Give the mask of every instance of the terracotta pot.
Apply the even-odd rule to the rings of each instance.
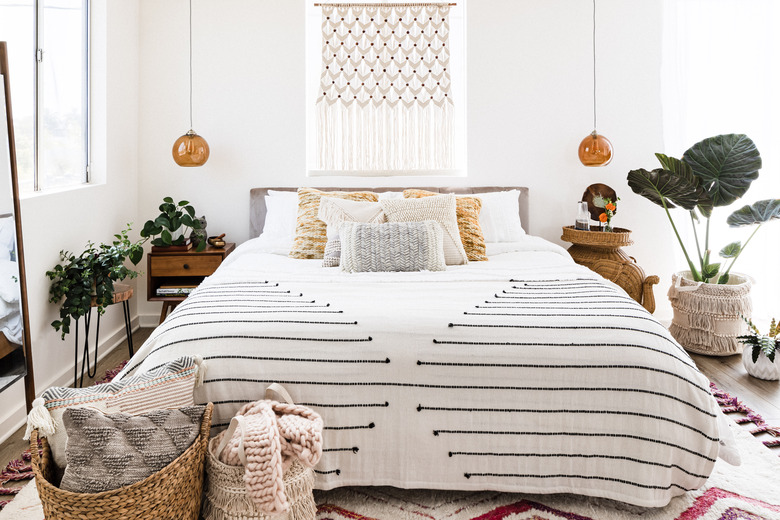
[[[752,280],[748,275],[732,273],[728,284],[712,284],[693,281],[690,271],[674,273],[668,295],[674,311],[674,316],[669,329],[673,336],[686,350],[696,353],[717,356],[724,356],[742,353],[743,346],[736,337],[747,333],[747,326],[741,316],[750,317],[752,310],[750,294]]]

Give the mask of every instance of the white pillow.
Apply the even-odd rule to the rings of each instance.
[[[266,216],[262,234],[260,236],[261,241],[272,253],[287,255],[291,249],[295,235],[298,207],[297,192],[274,192],[280,194],[286,194],[281,196],[271,194],[264,197],[266,205]]]
[[[486,243],[505,242],[515,242],[522,241],[525,234],[519,215],[519,190],[496,191],[470,195],[482,199],[482,208],[479,215],[480,226]]]
[[[389,200],[379,200],[389,222],[419,222],[427,220],[432,220],[436,222],[442,227],[444,234],[444,252],[446,265],[460,265],[469,263],[461,240],[456,215],[456,200],[454,195],[450,194],[413,199]]]
[[[333,267],[339,265],[341,250],[341,246],[339,234],[339,226],[345,222],[376,223],[387,222],[380,202],[358,201],[333,197],[321,197],[318,218],[327,224],[327,241],[323,258],[323,267]]]
[[[384,192],[378,192],[379,200],[396,200],[404,198],[403,191],[386,191]]]

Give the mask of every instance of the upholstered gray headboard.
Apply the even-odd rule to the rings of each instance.
[[[496,191],[519,190],[519,214],[523,228],[528,231],[529,214],[528,203],[529,192],[527,187],[503,187],[488,186],[484,187],[433,187],[417,188],[444,194],[448,193],[461,194],[475,194]],[[297,191],[297,188],[284,187],[276,188],[255,188],[250,190],[250,238],[254,238],[260,235],[264,227],[266,212],[265,196],[269,190],[282,191]],[[372,191],[378,193],[392,191],[398,192],[408,188],[383,187],[379,188],[352,188],[330,187],[328,188],[315,188],[324,191]]]

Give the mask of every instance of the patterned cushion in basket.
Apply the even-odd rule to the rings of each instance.
[[[55,464],[63,469],[66,464],[65,454],[67,435],[63,422],[63,414],[68,407],[84,406],[110,412],[121,412],[135,414],[157,409],[186,407],[194,404],[193,392],[198,376],[200,359],[190,356],[184,356],[151,371],[130,376],[108,383],[85,388],[53,387],[45,391],[42,396],[34,401],[28,420],[26,439],[33,428],[38,428],[41,437],[47,437]]]
[[[326,224],[318,218],[321,197],[334,197],[351,200],[377,202],[378,194],[371,192],[343,192],[333,191],[325,192],[311,188],[298,188],[298,195],[299,201],[296,228],[296,234],[289,257],[300,259],[322,259],[327,240],[326,229]]]
[[[96,493],[112,490],[138,482],[166,467],[187,449],[199,435],[205,406],[199,405],[173,410],[156,410],[135,416],[123,413],[105,414],[98,410],[80,407],[66,409],[63,419],[68,435],[66,454],[68,463],[60,486],[63,490],[78,493]]]
[[[461,240],[469,261],[487,261],[485,237],[484,238],[479,219],[482,206],[482,202],[478,197],[462,196],[456,196],[456,213],[459,232]],[[404,198],[420,198],[440,195],[436,193],[417,189],[408,189],[403,192]]]

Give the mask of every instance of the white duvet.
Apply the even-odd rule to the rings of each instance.
[[[445,272],[344,274],[336,268],[322,268],[319,260],[295,260],[263,252],[261,241],[251,241],[239,247],[151,336],[120,375],[150,369],[184,354],[202,354],[208,365],[204,386],[196,390],[196,402],[215,402],[214,426],[223,426],[243,403],[261,398],[268,383],[281,382],[297,401],[315,409],[325,418],[325,454],[316,469],[320,489],[349,485],[389,485],[408,488],[485,489],[540,493],[570,492],[611,498],[643,506],[663,506],[674,496],[703,485],[723,444],[718,426],[719,410],[708,389],[708,382],[664,327],[615,285],[571,261],[564,249],[530,236],[522,243],[502,245],[503,251],[491,250],[490,261],[450,267]]]

